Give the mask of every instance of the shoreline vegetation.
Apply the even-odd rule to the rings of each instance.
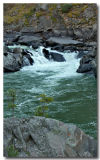
[[[34,65],[34,60],[32,57],[32,53],[30,53],[28,49],[22,49],[21,47],[17,47],[12,49],[8,46],[20,45],[31,46],[34,50],[42,46],[44,47],[43,52],[44,57],[49,60],[53,59],[52,60],[56,62],[62,62],[66,61],[63,56],[60,52],[68,51],[73,52],[78,52],[77,58],[80,58],[80,64],[76,71],[77,73],[81,73],[89,75],[93,74],[96,81],[97,75],[97,28],[97,19],[98,9],[97,4],[81,4],[77,3],[69,4],[21,4],[14,3],[10,4],[4,3],[4,48],[3,52],[4,60],[4,73],[16,72],[25,66],[29,66]],[[4,157],[33,158],[68,158],[92,158],[97,157],[97,141],[93,138],[87,135],[80,129],[76,127],[76,125],[64,123],[47,117],[48,104],[53,101],[52,97],[48,97],[45,95],[41,95],[40,101],[42,104],[37,109],[35,113],[36,116],[24,119],[25,118],[19,118],[14,117],[15,100],[16,96],[14,90],[10,90],[9,93],[10,98],[10,102],[9,107],[12,108],[13,114],[13,118],[4,118]],[[49,47],[51,47],[51,51],[46,50]],[[56,50],[55,54],[52,50]]]

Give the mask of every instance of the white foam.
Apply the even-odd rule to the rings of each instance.
[[[42,46],[41,46],[37,49],[35,50],[31,48],[33,47],[29,47],[18,45],[13,45],[15,46],[11,46],[8,48],[13,48],[20,47],[24,49],[28,49],[28,51],[32,53],[32,57],[34,61],[34,62],[33,66],[27,66],[21,69],[21,71],[29,72],[28,73],[28,75],[31,71],[31,73],[35,73],[39,75],[43,75],[48,73],[52,73],[53,74],[48,74],[50,75],[46,77],[45,80],[46,81],[56,80],[64,78],[68,78],[76,76],[80,76],[82,74],[77,73],[76,71],[79,65],[79,61],[81,60],[76,58],[77,54],[76,52],[64,52],[66,53],[59,52],[58,53],[62,54],[66,60],[66,62],[60,62],[50,61],[44,57],[43,53],[42,51],[44,47]],[[49,48],[46,49],[53,52],[57,52],[58,51],[52,50]],[[31,76],[32,78],[32,75]]]

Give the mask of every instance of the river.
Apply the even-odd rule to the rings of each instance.
[[[87,75],[76,73],[76,71],[79,65],[79,59],[76,58],[77,54],[76,52],[70,52],[60,53],[63,54],[66,60],[66,62],[60,62],[48,61],[43,55],[42,51],[43,47],[38,48],[37,50],[33,50],[30,46],[30,48],[26,48],[33,54],[32,58],[33,58],[35,62],[33,66],[28,66],[23,68],[19,71],[14,73],[8,73],[4,74],[4,117],[11,117],[12,115],[11,109],[7,108],[8,102],[8,98],[6,93],[8,89],[12,88],[16,90],[16,103],[17,107],[15,109],[15,116],[18,117],[28,117],[33,116],[36,108],[39,104],[39,102],[38,95],[43,94],[45,94],[54,98],[53,102],[49,104],[49,109],[48,113],[50,118],[52,118],[63,121],[64,122],[76,124],[79,127],[87,134],[92,135],[95,139],[97,136],[97,83],[93,75]],[[9,48],[13,48],[17,46],[9,46]],[[26,46],[22,46],[23,49]]]

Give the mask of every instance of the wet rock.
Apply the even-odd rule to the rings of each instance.
[[[77,54],[77,58],[82,58],[83,56],[88,54],[88,52],[86,51],[79,51],[78,56]]]
[[[97,48],[94,47],[93,51],[92,52],[87,54],[82,57],[80,61],[80,65],[78,69],[77,68],[77,72],[81,73],[85,73],[88,72],[86,73],[90,72],[93,73],[96,78],[97,76]]]
[[[4,54],[11,51],[8,47],[7,45],[6,47],[5,43],[3,47],[3,52]]]
[[[14,55],[13,53],[8,53],[5,57],[5,54],[3,59],[4,61],[4,72],[12,72],[19,71],[21,67],[22,59],[23,58],[19,55],[15,56]]]
[[[31,53],[20,48],[9,49],[9,48],[5,46],[4,53],[4,72],[14,72],[19,71],[22,67],[26,66],[33,65],[34,61],[31,57]]]
[[[58,53],[52,52],[47,51],[49,50],[43,49],[43,53],[46,58],[50,60],[53,59],[55,61],[60,62],[64,62],[65,60],[65,58],[63,57],[64,56]]]
[[[7,148],[8,148],[12,145],[14,145],[14,149],[18,151],[17,159],[18,158],[96,158],[97,156],[97,142],[91,137],[87,135],[81,130],[79,128],[72,124],[67,124],[57,120],[45,118],[43,117],[37,117],[33,116],[35,117],[24,119],[10,118],[4,119],[4,156],[8,158],[8,153]]]
[[[82,64],[82,66],[81,64],[77,70],[78,73],[83,73],[91,71],[93,69],[91,64]]]
[[[14,54],[21,54],[23,49],[21,48],[14,48],[13,51]]]

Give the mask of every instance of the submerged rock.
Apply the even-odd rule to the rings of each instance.
[[[4,119],[4,155],[5,157],[9,157],[9,153],[8,152],[9,148],[13,145],[14,146],[14,150],[18,152],[17,153],[16,157],[21,158],[72,158],[92,158],[97,157],[97,142],[91,137],[87,135],[80,129],[74,125],[72,124],[67,124],[57,120],[45,118],[43,117],[37,117],[33,116],[35,117],[24,119],[10,118]]]
[[[47,51],[49,50],[43,49],[43,53],[45,57],[46,58],[50,60],[53,59],[53,60],[58,62],[62,62],[66,61],[64,57],[62,57],[64,56],[58,53],[52,52]]]

